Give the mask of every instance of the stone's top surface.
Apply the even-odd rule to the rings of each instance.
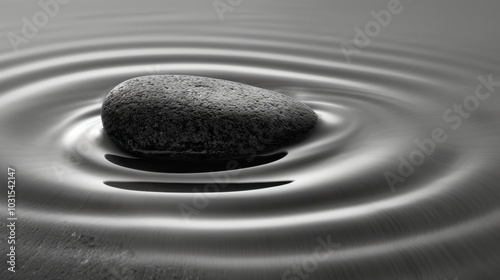
[[[155,75],[134,78],[119,84],[107,95],[102,108],[102,119],[104,128],[111,140],[124,149],[140,156],[187,160],[218,160],[251,156],[255,152],[261,153],[273,150],[301,139],[316,125],[317,116],[308,106],[288,96],[275,92],[235,82],[211,78],[181,75]]]

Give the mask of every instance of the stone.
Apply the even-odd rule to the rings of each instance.
[[[317,123],[317,114],[306,105],[286,95],[268,90],[225,80],[204,77],[181,75],[150,75],[130,79],[116,86],[106,97],[103,104],[101,117],[104,129],[112,141],[123,149],[137,156],[153,158],[181,160],[220,160],[249,157],[256,154],[269,152],[298,141],[308,135]]]

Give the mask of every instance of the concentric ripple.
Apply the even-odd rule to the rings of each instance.
[[[311,279],[426,279],[489,279],[500,255],[500,197],[498,167],[500,163],[499,89],[455,129],[442,118],[447,110],[474,93],[480,75],[497,77],[498,61],[483,53],[439,49],[431,44],[416,45],[402,39],[381,38],[349,64],[338,46],[346,38],[294,31],[283,19],[244,15],[237,27],[212,22],[202,18],[131,18],[140,26],[168,25],[161,36],[121,30],[111,35],[65,41],[62,35],[51,44],[0,56],[0,133],[2,137],[0,157],[3,164],[13,166],[18,170],[19,209],[23,238],[20,256],[30,259],[19,268],[34,266],[47,273],[58,273],[66,267],[75,267],[73,273],[89,272],[101,276],[127,279],[147,275],[168,279],[174,275],[207,279],[280,279],[287,270],[312,256],[320,238],[339,245],[307,276]],[[319,125],[307,139],[280,151],[274,158],[232,170],[207,170],[153,165],[136,169],[130,156],[113,145],[102,130],[100,110],[104,96],[117,84],[132,77],[149,74],[189,74],[233,80],[280,92],[304,102],[319,115]],[[441,128],[448,137],[407,176],[400,176],[398,166],[418,147],[414,141],[429,139],[436,128]],[[101,26],[111,21],[82,16],[77,21]],[[404,179],[393,185],[387,182],[386,171],[398,175]],[[50,272],[41,268],[48,264],[62,267]],[[247,162],[257,160],[250,153]]]

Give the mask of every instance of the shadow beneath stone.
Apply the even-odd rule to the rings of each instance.
[[[267,164],[284,158],[287,154],[287,152],[280,152],[277,153],[246,158],[228,160],[214,161],[190,161],[168,160],[125,157],[111,154],[106,154],[105,157],[108,161],[119,166],[137,170],[162,173],[195,173],[223,171],[246,168]]]
[[[259,182],[257,183],[230,183],[219,185],[208,183],[173,183],[151,182],[127,182],[107,181],[103,184],[116,188],[135,191],[161,192],[182,193],[224,192],[234,192],[252,190],[268,188],[288,184],[294,181]]]

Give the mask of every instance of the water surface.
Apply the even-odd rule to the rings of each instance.
[[[7,36],[10,31],[20,35],[24,17],[30,18],[41,9],[36,2],[5,2],[0,12],[0,33],[5,35],[0,43],[0,162],[4,171],[9,165],[17,170],[18,252],[17,278],[29,279],[44,275],[51,279],[84,279],[94,274],[95,279],[275,279],[299,277],[285,272],[314,254],[319,237],[339,245],[306,274],[311,279],[496,279],[500,272],[500,173],[500,86],[494,86],[490,96],[475,104],[473,97],[482,77],[500,81],[498,2],[492,1],[401,1],[402,10],[362,48],[353,49],[357,26],[361,29],[374,20],[370,12],[386,9],[389,1],[244,1],[219,17],[211,1],[71,1],[65,5],[16,52]],[[226,170],[222,164],[211,170],[200,166],[139,164],[111,143],[103,131],[99,113],[104,96],[119,83],[130,78],[150,74],[191,74],[225,79],[273,90],[296,98],[311,107],[319,116],[319,125],[308,138],[269,157],[252,158],[238,169]],[[420,147],[414,142],[432,138],[434,129],[443,129],[446,139],[425,156],[408,176],[401,176],[398,166]],[[453,110],[456,103],[466,107],[463,116]],[[387,172],[400,177],[388,184]]]

